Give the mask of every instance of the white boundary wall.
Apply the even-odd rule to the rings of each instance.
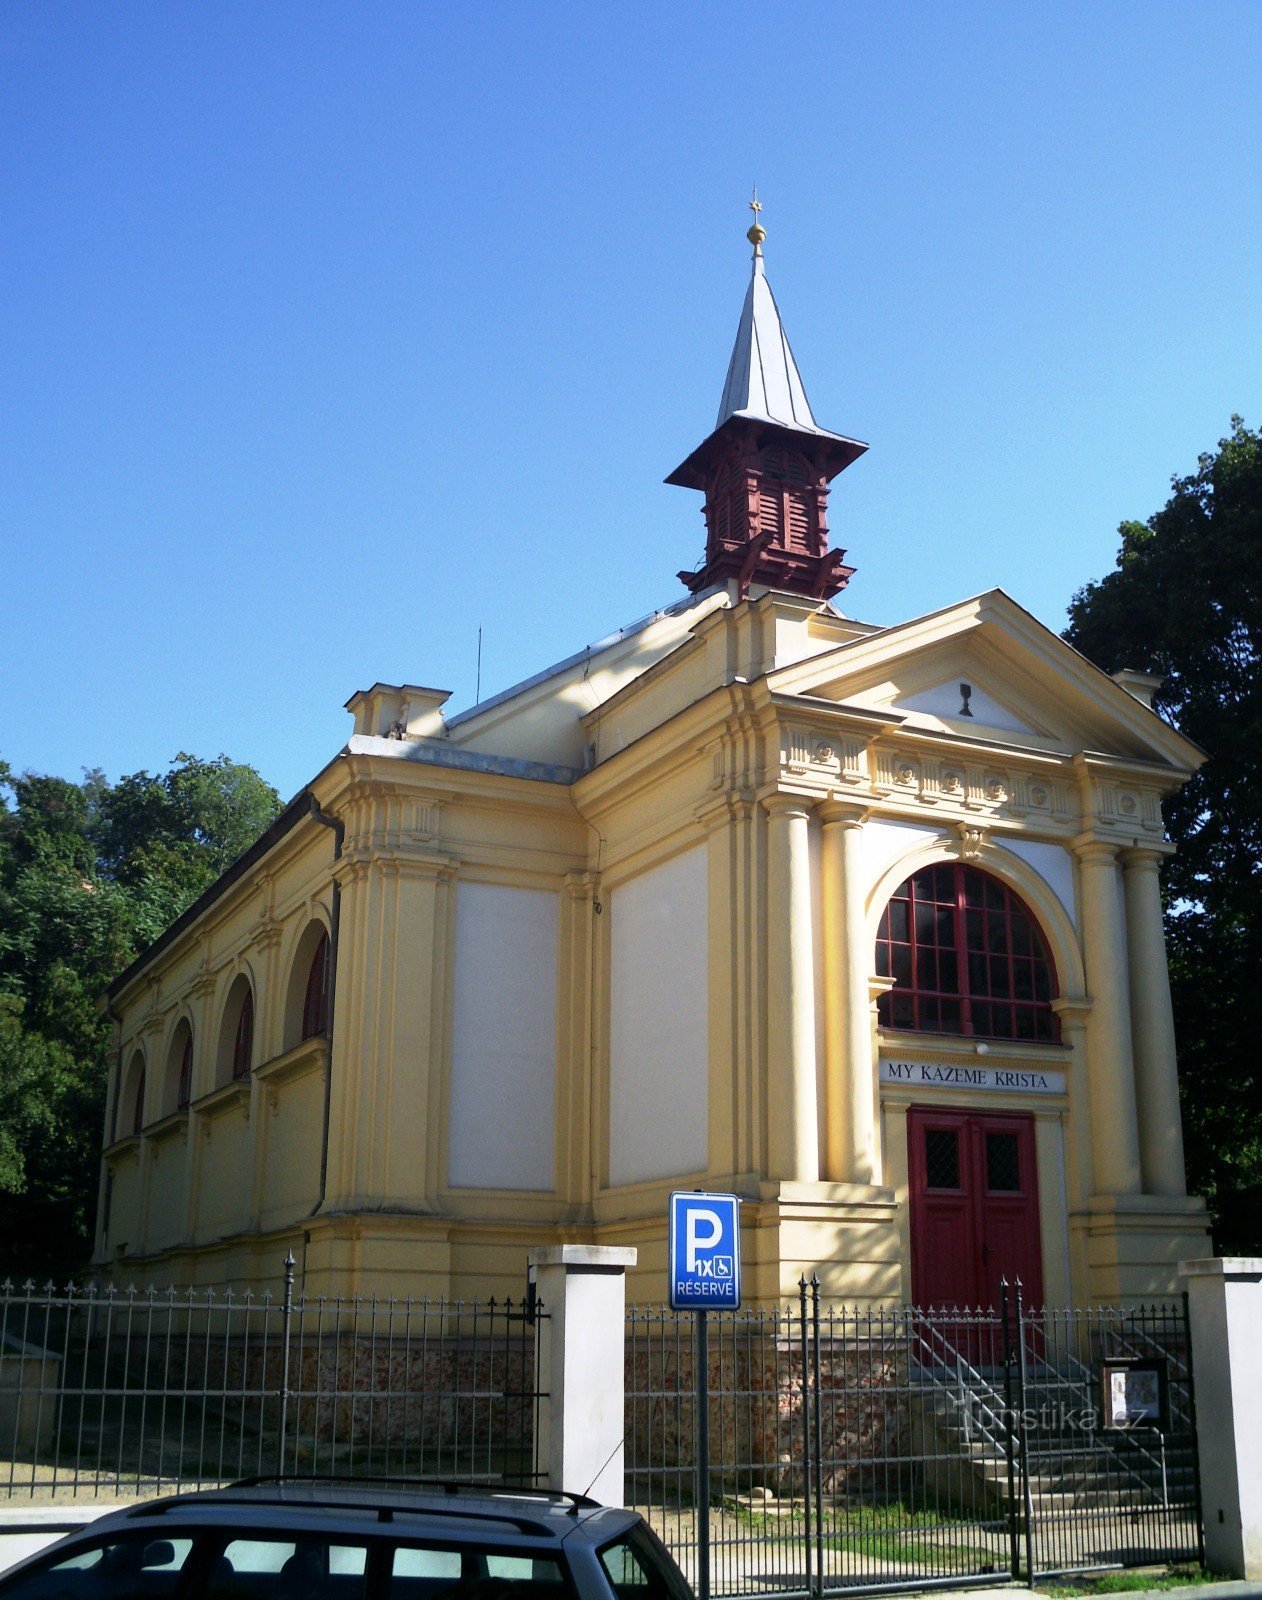
[[[1262,1258],[1215,1258],[1182,1262],[1180,1268],[1188,1287],[1206,1559],[1209,1568],[1239,1578],[1262,1580],[1262,1361],[1259,1357],[1262,1331]]]

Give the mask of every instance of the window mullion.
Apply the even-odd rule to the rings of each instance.
[[[961,1007],[961,1031],[964,1036],[973,1036],[973,1025],[970,999],[971,989],[965,896],[965,870],[962,863],[956,863],[953,872],[953,881],[955,892],[954,921],[954,932],[958,977],[958,985]]]

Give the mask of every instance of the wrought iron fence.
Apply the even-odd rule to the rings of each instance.
[[[33,1499],[146,1496],[271,1472],[455,1477],[517,1483],[537,1482],[534,1442],[541,1393],[536,1358],[536,1330],[546,1311],[536,1303],[296,1296],[290,1260],[281,1294],[147,1289],[0,1287],[0,1494]]]
[[[1194,1410],[1185,1307],[1155,1306],[1135,1310],[1025,1311],[1015,1285],[997,1310],[844,1309],[822,1303],[818,1283],[802,1284],[798,1307],[707,1316],[708,1429],[703,1427],[696,1397],[700,1372],[695,1314],[637,1308],[628,1313],[626,1460],[628,1500],[643,1509],[704,1596],[805,1595],[978,1583],[1170,1560],[1198,1560],[1201,1553]],[[1108,1382],[1118,1374],[1133,1393],[1116,1419],[1108,1414]],[[709,1516],[701,1516],[702,1487],[709,1487]],[[697,1447],[708,1431],[708,1459]]]

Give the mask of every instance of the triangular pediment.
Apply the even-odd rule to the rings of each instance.
[[[942,729],[967,724],[978,733],[1038,740],[1055,737],[1055,731],[1033,707],[1018,705],[1009,685],[997,678],[991,665],[979,659],[977,651],[962,650],[950,664],[938,659],[938,652],[924,652],[921,659],[907,658],[892,687],[895,691],[884,706],[875,702],[885,696],[873,697],[873,709],[889,709],[914,720],[929,721]],[[921,683],[927,677],[935,681]]]
[[[768,685],[777,693],[837,703],[867,714],[887,715],[892,724],[934,735],[1071,754],[1089,752],[1133,761],[1154,762],[1187,773],[1199,765],[1203,753],[1134,697],[1000,591],[996,590],[946,609],[848,642],[831,651],[772,673]]]

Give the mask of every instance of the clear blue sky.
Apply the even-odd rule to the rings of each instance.
[[[454,708],[472,700],[477,626],[484,626],[483,692],[492,692],[683,593],[674,576],[701,554],[700,498],[661,480],[711,428],[748,272],[745,201],[755,180],[765,204],[768,268],[818,420],[873,447],[834,487],[831,521],[858,572],[839,602],[854,616],[890,623],[998,584],[1056,629],[1074,589],[1112,567],[1119,519],[1149,515],[1238,413],[1262,425],[1262,6],[1213,0],[1147,4],[418,4],[7,0],[0,12],[0,757],[39,771],[162,769],[180,748],[252,762],[288,796],[325,763],[350,732],[342,701],[379,678],[452,688]]]

